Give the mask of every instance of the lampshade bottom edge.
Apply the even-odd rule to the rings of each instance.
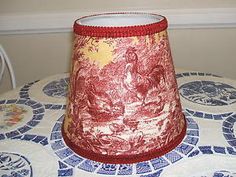
[[[94,153],[93,151],[89,151],[84,149],[74,144],[73,143],[67,136],[64,130],[64,126],[62,126],[62,136],[67,146],[72,149],[75,153],[83,157],[87,158],[91,160],[100,162],[104,163],[117,164],[130,164],[145,161],[159,157],[169,152],[178,146],[182,141],[186,134],[187,125],[186,120],[184,117],[185,123],[181,133],[175,138],[167,144],[167,145],[160,148],[143,153],[139,154],[125,155],[109,155]]]

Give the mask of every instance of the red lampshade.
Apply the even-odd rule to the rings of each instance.
[[[67,108],[67,112],[62,129],[63,138],[68,146],[80,155],[93,160],[109,163],[132,163],[146,160],[163,155],[177,146],[182,140],[186,132],[186,125],[185,118],[182,112],[172,59],[171,56],[167,32],[167,21],[165,17],[156,14],[136,13],[109,13],[84,17],[75,21],[74,28],[75,35],[72,68],[70,79],[70,83],[69,100]]]

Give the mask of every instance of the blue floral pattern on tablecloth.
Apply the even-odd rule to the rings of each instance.
[[[236,83],[213,74],[208,73],[196,72],[186,72],[182,73],[175,74],[179,85],[179,91],[181,98],[183,108],[188,112],[195,117],[206,119],[218,120],[222,120],[228,116],[233,113],[236,100]]]
[[[107,164],[90,160],[80,156],[72,151],[65,143],[62,136],[61,132],[61,128],[64,117],[64,115],[60,117],[54,126],[51,133],[50,140],[51,147],[55,152],[55,153],[59,158],[62,163],[72,167],[92,173],[95,173],[105,175],[132,175],[136,174],[141,175],[156,172],[160,173],[166,167],[177,162],[187,156],[192,152],[198,141],[199,137],[199,128],[195,121],[191,117],[187,112],[185,113],[187,124],[187,133],[182,143],[173,150],[166,154],[161,157],[152,159],[148,161],[141,162],[134,164]]]
[[[213,175],[213,177],[235,177],[236,176],[236,172],[232,172],[225,170],[218,170],[220,171],[215,171]]]
[[[209,106],[218,106],[229,105],[236,102],[236,89],[233,87],[227,84],[218,82],[210,81],[192,81],[194,82],[189,82],[184,84],[179,88],[179,92],[181,96],[190,101],[196,103]]]
[[[31,177],[33,176],[33,172],[31,163],[30,162],[26,157],[22,155],[17,153],[5,152],[0,152],[0,171],[1,177]]]
[[[61,78],[63,79],[56,80],[49,83],[45,86],[44,85],[43,91],[46,95],[57,98],[66,97],[68,92],[69,78]]]

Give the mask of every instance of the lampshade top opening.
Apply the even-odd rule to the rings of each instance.
[[[134,26],[147,25],[159,22],[163,20],[165,18],[162,16],[153,14],[137,13],[115,13],[113,14],[103,14],[92,16],[85,17],[78,20],[76,22],[81,25],[95,27],[95,26],[110,27],[119,27]]]
[[[127,37],[136,36],[149,35],[165,30],[167,27],[167,19],[163,16],[155,14],[144,13],[136,12],[131,12],[127,13],[109,13],[99,14],[88,16],[83,17],[75,21],[74,26],[74,32],[79,35],[85,36],[98,37],[113,37],[111,38],[120,37]]]

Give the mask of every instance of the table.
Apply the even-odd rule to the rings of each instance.
[[[41,80],[29,83],[12,91],[5,93],[0,96],[0,177],[37,177],[78,176],[95,177],[126,176],[155,177],[178,176],[182,177],[197,176],[223,177],[236,176],[236,81],[217,76],[212,74],[190,71],[182,71],[176,73],[181,101],[187,121],[187,133],[184,139],[180,145],[170,152],[161,157],[134,164],[105,164],[87,159],[76,154],[64,143],[60,130],[65,113],[67,92],[69,79],[68,73],[54,75]]]

